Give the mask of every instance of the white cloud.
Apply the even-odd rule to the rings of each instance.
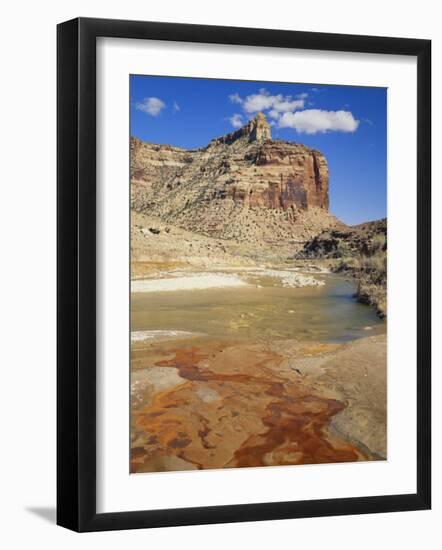
[[[136,103],[136,109],[140,110],[144,113],[157,117],[166,106],[166,105],[161,99],[154,97],[149,97],[140,102]]]
[[[261,111],[273,110],[272,116],[275,118],[275,112],[284,112],[293,111],[304,107],[304,100],[307,95],[305,94],[299,94],[295,100],[291,95],[285,96],[281,94],[275,95],[271,95],[266,89],[262,88],[258,93],[249,95],[243,98],[237,93],[229,95],[229,99],[233,103],[242,105],[243,108],[246,113],[251,114]]]
[[[173,109],[175,112],[179,112],[181,110],[180,107],[176,101],[174,101],[173,105]]]
[[[287,112],[296,110],[304,107],[304,99],[292,99],[292,96],[283,96],[282,94],[272,95],[265,89],[260,89],[258,93],[247,96],[242,102],[244,110],[248,113],[253,113],[261,111],[271,110],[277,112]]]
[[[275,96],[271,96],[264,93],[259,93],[257,94],[253,94],[246,97],[243,103],[244,110],[249,113],[252,113],[269,109],[273,107],[274,101]]]
[[[232,103],[241,104],[242,104],[243,100],[242,99],[239,95],[238,93],[234,93],[229,95],[229,98]]]
[[[230,116],[229,120],[231,124],[234,128],[239,128],[244,125],[243,119],[241,114],[235,113],[231,118]]]
[[[358,127],[359,121],[355,119],[352,113],[348,111],[328,111],[317,109],[309,109],[304,111],[292,112],[286,112],[279,118],[278,125],[281,128],[294,128],[297,132],[309,134],[324,133],[331,131],[354,132]]]
[[[275,101],[273,109],[279,112],[291,112],[298,109],[302,109],[304,106],[304,99],[293,100],[289,100],[287,97],[285,100],[279,101]]]
[[[279,128],[291,128],[300,133],[312,134],[332,132],[354,132],[360,124],[349,110],[330,111],[318,109],[306,108],[306,99],[310,95],[306,93],[300,93],[295,96],[278,94],[274,95],[262,87],[257,93],[242,97],[237,93],[228,96],[232,103],[241,105],[244,114],[235,113],[229,120],[234,128],[239,128],[244,124],[244,120],[260,111],[265,112],[269,119],[272,126]],[[315,92],[321,91],[318,87],[310,89]]]

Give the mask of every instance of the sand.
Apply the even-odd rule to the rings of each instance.
[[[148,278],[132,280],[131,285],[131,290],[133,293],[164,292],[168,292],[180,290],[199,290],[219,288],[230,288],[252,286],[260,286],[258,283],[260,278],[268,278],[279,279],[280,286],[299,288],[307,286],[320,286],[324,285],[324,281],[295,271],[270,269],[263,268],[257,269],[241,269],[236,273],[224,273],[220,272],[210,273],[194,273],[187,271],[176,271],[173,275],[169,272],[164,278]]]
[[[217,274],[194,274],[194,275],[160,279],[149,279],[135,280],[131,282],[131,291],[136,293],[139,292],[158,292],[182,290],[200,290],[214,288],[222,288],[248,286],[242,279],[235,275]]]

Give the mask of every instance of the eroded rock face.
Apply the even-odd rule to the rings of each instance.
[[[255,118],[251,120],[245,125],[236,131],[211,141],[211,145],[230,144],[241,140],[245,143],[250,142],[254,142],[263,143],[271,140],[271,130],[264,114],[262,113],[258,113]]]
[[[358,256],[371,256],[376,252],[386,252],[387,248],[387,218],[345,228],[337,228],[330,230],[326,230],[315,236],[310,240],[306,242],[302,250],[297,254],[297,258],[302,259],[346,258]]]
[[[328,169],[326,159],[320,152],[300,144],[271,139],[270,127],[264,116],[260,113],[239,130],[211,141],[206,148],[195,150],[187,150],[166,145],[156,145],[142,142],[134,137],[131,141],[131,194],[132,206],[136,211],[155,214],[165,220],[188,229],[227,238],[239,238],[244,228],[244,214],[247,210],[247,220],[251,227],[256,226],[258,235],[266,232],[265,227],[277,224],[282,235],[294,235],[292,229],[301,219],[304,213],[312,209],[322,212],[325,226],[333,226],[333,221],[328,213]],[[270,231],[278,238],[278,227]],[[317,212],[313,219],[319,220]]]

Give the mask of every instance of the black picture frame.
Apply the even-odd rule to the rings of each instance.
[[[260,29],[82,18],[58,24],[57,99],[57,223],[58,229],[57,256],[57,521],[59,525],[79,532],[265,520],[429,509],[431,505],[431,340],[430,286],[431,252],[431,41],[417,39],[345,35]],[[366,497],[234,505],[108,513],[96,513],[96,251],[96,41],[97,37],[108,37],[333,51],[403,55],[417,57],[417,245],[417,412],[417,493]]]

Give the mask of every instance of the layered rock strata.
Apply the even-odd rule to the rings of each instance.
[[[204,149],[188,150],[171,146],[145,143],[136,138],[131,138],[131,207],[138,212],[156,216],[163,220],[188,230],[215,237],[241,241],[270,240],[277,241],[291,239],[305,240],[326,227],[334,227],[340,224],[328,213],[329,199],[329,179],[327,162],[322,153],[301,144],[271,139],[270,127],[264,116],[260,113],[236,132],[212,140]]]

